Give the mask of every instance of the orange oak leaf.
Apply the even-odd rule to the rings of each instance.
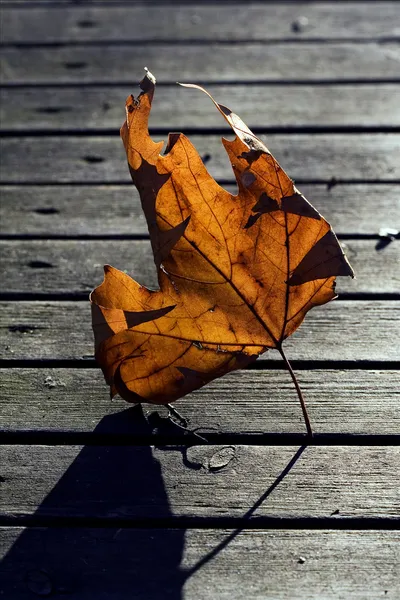
[[[170,403],[219,376],[247,365],[268,349],[275,348],[282,352],[282,342],[295,331],[313,306],[324,304],[335,297],[334,285],[336,275],[354,275],[330,226],[301,194],[265,146],[233,112],[211,99],[237,135],[233,141],[222,140],[231,162],[238,186],[238,195],[232,195],[218,185],[208,172],[195,148],[184,134],[170,133],[164,155],[160,154],[164,142],[155,143],[148,134],[148,122],[155,86],[155,79],[148,71],[141,83],[142,92],[137,99],[130,95],[126,102],[126,120],[120,130],[132,179],[139,192],[149,231],[159,282],[159,290],[149,290],[119,270],[107,265],[103,283],[92,292],[91,297],[96,356],[113,396],[117,393],[129,402]]]

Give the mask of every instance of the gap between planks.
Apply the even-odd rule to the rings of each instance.
[[[289,85],[294,86],[312,86],[317,87],[330,85],[335,87],[339,85],[344,87],[349,86],[393,85],[397,86],[400,82],[400,78],[395,77],[375,78],[350,77],[345,79],[331,78],[325,78],[322,80],[292,79],[288,82],[281,79],[252,79],[250,82],[242,79],[227,79],[222,81],[221,85],[234,87],[238,85],[253,85],[262,88],[270,87],[285,88]],[[130,94],[136,82],[133,86],[132,81],[123,80],[119,80],[111,82],[93,80],[83,83],[78,81],[72,82],[58,82],[52,81],[40,83],[41,82],[0,82],[0,89],[9,90],[23,90],[42,89],[46,90],[69,89],[112,88],[117,86],[122,87],[129,87]],[[197,84],[207,88],[212,86],[219,85],[219,82],[211,79],[196,80]],[[176,81],[157,81],[157,89],[176,86]]]
[[[246,529],[253,532],[266,531],[270,530],[311,532],[324,530],[353,532],[372,531],[382,532],[389,531],[400,531],[400,517],[343,517],[335,515],[328,517],[256,517],[250,520],[245,517],[185,517],[173,516],[161,518],[149,518],[97,517],[83,516],[83,517],[20,515],[4,516],[0,514],[0,533],[7,527],[26,527],[30,529],[48,528],[53,529],[68,529],[91,528],[99,530],[122,529],[128,531],[174,529],[179,530],[196,529],[204,531],[218,531],[230,528],[235,528],[240,531]]]
[[[233,434],[227,433],[201,433],[201,438],[196,434],[201,432],[191,433],[190,429],[185,433],[179,431],[170,433],[141,435],[123,434],[98,434],[72,433],[44,431],[33,431],[29,428],[25,431],[3,431],[0,426],[1,437],[0,445],[9,446],[62,446],[81,445],[93,447],[100,447],[105,446],[112,447],[131,446],[135,447],[152,445],[159,448],[189,447],[195,445],[200,446],[220,446],[222,450],[228,446],[244,445],[265,447],[272,446],[284,446],[297,445],[306,447],[317,446],[330,447],[341,446],[364,447],[400,446],[400,434],[334,434],[314,433],[312,438],[300,433]],[[169,427],[173,431],[173,425]]]
[[[361,370],[370,371],[379,370],[384,371],[399,370],[400,366],[400,361],[392,360],[323,360],[307,360],[295,359],[290,361],[293,368],[300,370],[345,370],[354,371]],[[0,368],[8,368],[61,369],[98,369],[99,367],[93,355],[88,355],[83,357],[69,358],[0,358]],[[248,366],[246,370],[287,370],[282,360],[269,360],[264,358],[260,358]],[[33,329],[31,325],[20,325],[15,329],[23,333],[28,333]],[[14,325],[10,329],[15,330]],[[6,350],[10,350],[9,346]]]
[[[302,135],[312,135],[323,134],[338,135],[343,134],[348,135],[371,134],[391,134],[400,133],[400,125],[394,125],[335,125],[331,126],[327,125],[313,126],[304,125],[290,126],[285,125],[281,126],[251,127],[251,129],[256,129],[258,135],[274,135],[284,134],[288,136],[299,134]],[[29,131],[30,137],[44,138],[56,136],[60,138],[73,137],[91,137],[114,136],[119,134],[119,127],[114,127],[108,128],[96,128],[94,129],[69,127],[68,129],[59,129],[56,127],[50,129],[46,128],[40,129],[31,127]],[[228,136],[231,134],[231,130],[216,127],[208,128],[186,127],[184,128],[180,127],[180,133],[187,136],[197,135],[216,135]],[[26,138],[26,130],[12,129],[2,129],[0,132],[0,137],[4,139],[9,138]],[[153,128],[150,132],[151,136],[156,136],[160,135],[167,136],[173,127],[166,128]]]

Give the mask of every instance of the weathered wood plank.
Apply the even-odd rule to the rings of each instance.
[[[260,136],[284,169],[296,180],[357,180],[398,181],[400,177],[400,134],[340,134],[336,135],[316,134],[298,134],[289,136],[281,135]],[[43,137],[6,138],[1,140],[2,164],[2,182],[48,183],[91,182],[98,183],[131,183],[122,143],[117,132],[115,137]],[[231,166],[221,141],[221,136],[211,135],[191,135],[190,139],[201,155],[209,155],[206,167],[215,179],[233,181],[233,175]]]
[[[335,301],[323,307],[317,307],[308,314],[305,323],[285,343],[288,358],[295,360],[326,360],[375,361],[398,360],[400,356],[399,346],[396,342],[400,336],[400,301]],[[93,356],[93,338],[89,302],[56,302],[37,301],[33,302],[0,302],[0,358],[12,360],[17,359],[63,359],[88,358]],[[263,356],[272,360],[280,358],[277,352],[272,351]]]
[[[165,4],[149,9],[148,5],[124,6],[67,6],[24,8],[17,11],[10,8],[3,9],[3,43],[51,43],[107,41],[145,41],[156,40],[191,41],[201,40],[216,41],[234,40],[239,41],[318,39],[360,39],[397,37],[398,8],[395,2],[372,2],[361,7],[359,3],[316,3],[300,2],[290,5],[278,3],[274,5],[249,3],[245,6],[235,3],[226,3],[222,11],[218,6],[203,5],[197,2],[188,6]]]
[[[127,270],[139,283],[154,288],[158,287],[157,276],[149,240],[120,240],[116,241],[94,240],[49,240],[30,241],[13,240],[0,242],[0,254],[2,258],[0,270],[3,280],[2,293],[88,293],[103,281],[103,264],[110,264],[121,270]],[[395,293],[400,291],[400,242],[394,241],[380,249],[376,240],[352,240],[344,242],[343,246],[356,274],[356,279],[338,277],[336,292],[341,293]]]
[[[54,446],[4,445],[0,447],[2,485],[0,516],[21,516],[28,515],[56,517],[67,516],[77,517],[164,518],[170,515],[189,517],[242,517],[275,481],[295,455],[298,448],[285,446],[194,446],[188,447],[106,446]],[[254,516],[281,517],[285,518],[328,517],[339,508],[338,519],[350,517],[400,517],[400,499],[398,481],[398,466],[400,458],[400,447],[322,446],[308,446],[297,460],[284,480],[255,512]],[[212,468],[216,460],[221,460],[221,468]]]
[[[375,127],[400,125],[400,86],[392,84],[370,85],[288,85],[283,88],[248,84],[234,86],[210,85],[206,88],[216,99],[238,113],[251,129],[259,127],[333,127],[354,126]],[[2,129],[18,131],[88,129],[118,128],[124,119],[124,102],[126,97],[137,90],[136,85],[130,84],[124,87],[68,88],[4,88],[0,90],[0,120]],[[186,127],[220,127],[224,125],[219,115],[204,96],[194,90],[186,90],[173,86],[159,86],[152,110],[151,125],[177,131]]]
[[[160,82],[193,81],[207,80],[218,83],[229,81],[283,81],[289,83],[295,81],[313,81],[378,80],[399,79],[398,67],[400,52],[398,45],[392,42],[386,44],[370,43],[329,43],[323,44],[305,43],[300,46],[292,41],[284,44],[238,44],[234,42],[230,44],[202,44],[196,43],[177,45],[166,44],[125,46],[87,46],[83,45],[55,47],[51,49],[41,48],[3,48],[1,59],[2,83],[11,84],[40,84],[67,83],[82,84],[92,82],[116,83],[137,81],[146,64]]]
[[[67,186],[3,186],[0,190],[2,201],[0,205],[0,235],[21,235],[56,236],[147,234],[147,227],[136,188],[130,184],[125,186],[103,185],[89,187]],[[378,234],[381,227],[391,227],[400,222],[400,186],[395,184],[370,184],[336,185],[331,188],[326,185],[310,185],[304,184],[300,186],[302,192],[333,226],[337,234]],[[233,194],[238,193],[235,185],[225,185],[226,189]]]
[[[49,431],[112,434],[156,433],[140,413],[118,397],[110,403],[109,393],[100,369],[39,369],[5,368],[0,370],[0,392],[2,400],[0,419],[0,431]],[[274,370],[256,371],[244,370],[229,374],[186,396],[179,404],[179,410],[189,421],[191,429],[206,433],[304,433],[304,424],[293,386],[287,372]],[[386,434],[400,434],[400,415],[398,409],[400,398],[399,373],[395,371],[332,370],[298,371],[297,376],[306,398],[309,414],[315,433]],[[168,414],[162,406],[143,405],[145,418],[157,411],[162,418]]]
[[[135,600],[160,600],[161,596],[170,600],[227,600],[249,597],[253,600],[272,600],[289,598],[293,600],[337,600],[341,598],[356,600],[375,600],[380,597],[397,598],[400,594],[399,564],[396,559],[400,537],[397,531],[270,530],[144,529],[67,529],[13,528],[3,528],[0,555],[4,556],[0,589],[3,597],[24,600],[34,592],[50,590],[68,595],[71,600],[125,600],[134,594]]]

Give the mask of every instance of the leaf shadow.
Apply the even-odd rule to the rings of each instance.
[[[182,600],[183,587],[189,579],[227,547],[248,525],[249,519],[289,473],[307,446],[300,447],[279,475],[243,517],[243,525],[234,530],[220,543],[189,568],[181,568],[186,531],[184,527],[171,528],[172,513],[158,460],[154,459],[150,446],[116,445],[87,445],[77,450],[77,454],[63,475],[41,503],[28,524],[16,537],[2,562],[0,581],[0,597],[20,600],[29,598],[64,595],[71,600],[107,600],[118,598],[141,600]],[[94,430],[99,439],[107,439],[107,435],[148,435],[153,431],[151,420],[145,418],[139,406],[103,418]],[[199,468],[186,457],[188,447],[183,444],[172,446],[173,450],[181,452],[184,465],[192,469]],[[150,526],[148,518],[152,511],[158,517]],[[61,521],[60,516],[69,516],[73,521]]]
[[[255,512],[272,493],[276,488],[289,473],[303,453],[307,446],[303,444],[296,452],[286,466],[271,485],[267,489],[246,513],[243,517],[244,524],[233,531],[213,549],[202,558],[192,567],[185,570],[185,582],[204,566],[212,560],[234,540],[246,527],[246,521],[248,521]]]
[[[380,251],[384,249],[391,244],[393,240],[389,238],[385,237],[387,238],[380,238],[377,242],[375,246],[375,250],[378,251]]]
[[[300,458],[307,447],[307,444],[303,444],[295,453],[288,463],[273,482],[246,513],[242,517],[244,524],[233,531],[213,549],[203,557],[192,567],[182,570],[185,582],[203,567],[212,560],[232,542],[240,533],[246,529],[247,523],[257,510],[273,492],[283,480],[290,472]],[[197,462],[190,460],[188,456],[188,450],[191,445],[177,444],[172,446],[157,446],[161,451],[179,451],[182,456],[182,461],[185,467],[194,470],[201,470],[204,466]],[[175,428],[176,424],[168,418],[162,417],[157,413],[153,413],[149,420],[158,425],[158,430],[164,432],[168,431],[172,432]],[[186,433],[192,433],[194,432],[187,428]],[[202,436],[207,434],[202,432]]]
[[[213,549],[210,551],[193,566],[184,570],[185,578],[185,582],[204,566],[212,560],[232,542],[246,527],[250,519],[256,511],[274,491],[283,480],[290,472],[300,458],[307,447],[306,443],[298,449],[288,463],[270,486],[265,491],[253,505],[244,515],[242,518],[244,522],[242,526],[237,528]],[[165,451],[180,451],[182,455],[182,463],[188,468],[194,470],[202,470],[202,464],[191,461],[187,456],[188,446],[181,445],[169,446],[171,447],[159,448]]]
[[[151,446],[117,445],[87,445],[77,450],[76,456],[54,487],[43,500],[25,529],[20,532],[2,561],[0,580],[0,597],[14,599],[65,594],[69,599],[98,600],[116,598],[150,600],[158,600],[162,589],[162,597],[171,600],[182,599],[182,588],[185,578],[180,569],[184,543],[185,529],[169,529],[162,525],[172,516],[159,462],[153,458]],[[94,430],[97,439],[106,440],[108,434],[132,434],[149,435],[152,431],[139,406],[103,418]],[[160,523],[147,526],[149,517],[154,512]],[[54,448],[47,447],[49,463],[54,457]],[[59,518],[68,515],[73,522]],[[64,447],[66,452],[71,453],[71,447]]]

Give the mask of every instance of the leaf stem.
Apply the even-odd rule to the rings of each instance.
[[[208,440],[199,434],[194,430],[190,430],[188,427],[188,422],[169,402],[166,406],[169,412],[169,418],[174,424],[176,426],[182,429],[186,432],[189,433],[198,438],[204,443],[208,443]]]
[[[186,419],[174,408],[172,404],[168,403],[166,406],[171,416],[172,415],[178,421],[183,428],[187,429],[188,425],[188,423]]]
[[[311,426],[305,402],[299,383],[290,363],[285,354],[281,344],[278,344],[277,348],[291,376],[293,382],[296,389],[302,410],[305,423],[307,430],[307,434],[311,437],[313,436],[313,432]]]

